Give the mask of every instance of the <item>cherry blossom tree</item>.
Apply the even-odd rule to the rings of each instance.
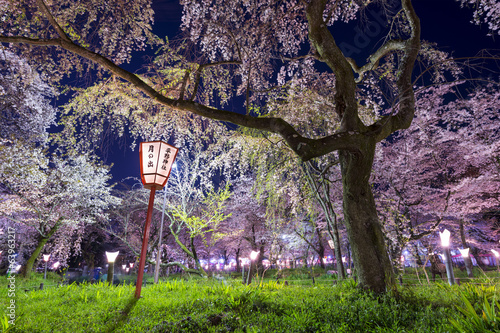
[[[417,105],[418,115],[409,130],[400,133],[381,147],[377,157],[376,170],[374,179],[379,207],[379,214],[383,221],[392,259],[397,263],[403,249],[408,243],[429,235],[435,238],[438,226],[443,225],[455,232],[455,239],[460,241],[462,248],[472,247],[476,249],[489,250],[498,232],[492,224],[488,225],[482,221],[488,212],[497,209],[500,203],[498,199],[500,191],[498,184],[499,129],[496,125],[500,103],[497,85],[492,83],[474,88],[468,95],[461,97],[457,94],[462,86],[455,84],[428,88],[419,96]]]
[[[2,98],[0,102],[0,138],[12,140],[22,140],[29,143],[46,143],[48,138],[48,134],[47,130],[50,126],[55,124],[56,112],[55,108],[51,105],[50,98],[55,97],[55,90],[49,86],[40,74],[34,68],[29,65],[27,60],[20,57],[7,49],[0,48],[0,94]]]
[[[0,215],[16,223],[23,224],[36,231],[37,237],[36,247],[28,260],[24,269],[25,276],[29,277],[34,264],[47,242],[58,233],[57,241],[51,247],[53,252],[63,260],[67,258],[71,247],[78,252],[81,237],[73,238],[74,232],[86,224],[107,218],[106,209],[119,201],[110,194],[111,188],[107,183],[110,178],[108,168],[98,165],[86,156],[69,157],[64,159],[54,155],[50,156],[40,148],[26,145],[22,142],[12,142],[4,141],[0,147],[0,154],[2,162],[0,169],[0,181],[7,189],[10,196],[1,202]]]
[[[491,0],[455,0],[461,3],[461,7],[469,7],[473,8],[473,23],[479,25],[483,23],[487,24],[491,34],[500,34],[500,9],[497,1]]]
[[[180,1],[184,7],[182,27],[189,38],[181,47],[191,60],[167,45],[162,49],[160,71],[154,72],[154,78],[133,74],[117,65],[129,59],[132,48],[142,49],[149,43],[159,42],[150,33],[153,12],[147,0],[137,1],[130,6],[114,1],[60,1],[56,2],[5,0],[0,3],[2,16],[0,41],[30,52],[32,61],[38,61],[53,71],[55,80],[69,71],[85,70],[96,64],[105,79],[127,88],[133,85],[138,95],[150,97],[152,106],[145,112],[151,116],[159,103],[172,112],[193,114],[279,135],[290,149],[305,161],[338,151],[342,177],[344,218],[357,267],[360,286],[378,293],[394,290],[395,283],[369,181],[374,157],[376,144],[396,131],[409,128],[415,113],[415,100],[412,73],[418,55],[427,60],[442,60],[431,47],[421,47],[420,22],[410,0],[401,0],[401,10],[386,12],[392,27],[381,45],[361,64],[343,54],[332,33],[339,22],[357,20],[360,12],[370,6],[383,6],[386,1],[331,1],[323,0],[275,2],[271,0],[261,2],[208,0],[199,2]],[[304,117],[296,111],[292,102],[302,98],[312,90],[318,98],[308,109],[309,117]],[[246,113],[227,111],[228,102],[234,93],[245,98]],[[279,111],[271,106],[258,113],[252,112],[254,103],[273,101],[282,106]],[[139,113],[145,109],[120,110],[121,114]],[[329,68],[326,72],[318,73],[319,64]],[[320,126],[320,135],[312,132]]]

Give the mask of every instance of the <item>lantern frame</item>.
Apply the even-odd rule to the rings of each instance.
[[[140,167],[141,180],[145,188],[149,189],[154,188],[158,190],[163,188],[168,180],[179,149],[163,141],[148,141],[139,143]],[[160,163],[162,159],[164,160]]]

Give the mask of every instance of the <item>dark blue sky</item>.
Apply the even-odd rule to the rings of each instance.
[[[483,49],[499,49],[498,44],[493,37],[488,37],[487,25],[477,26],[471,23],[472,17],[472,10],[460,8],[459,2],[452,0],[414,0],[414,6],[421,20],[422,32],[422,39],[438,44],[441,50],[452,53],[456,57],[473,56]],[[367,48],[372,51],[379,45],[387,28],[375,10],[366,14],[371,23],[360,25],[345,25],[334,32],[335,36],[345,48],[344,52],[349,51],[353,54],[349,55],[354,58],[361,64],[367,55],[357,49]],[[153,7],[156,13],[155,18],[154,32],[159,36],[173,38],[177,34],[181,21],[182,9],[177,0],[153,0]],[[112,171],[114,182],[130,176],[139,177],[139,155],[138,150],[120,149],[115,145],[115,149],[108,156],[107,163],[115,163]],[[141,64],[141,54],[134,55],[134,62],[126,67],[130,69]]]

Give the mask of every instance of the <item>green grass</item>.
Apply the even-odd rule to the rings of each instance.
[[[333,278],[325,275],[318,276],[316,285],[302,285],[296,282],[308,277],[301,272],[289,272],[289,285],[271,280],[255,280],[255,284],[248,286],[241,285],[241,277],[220,281],[200,278],[172,279],[142,288],[142,298],[136,301],[133,297],[135,286],[128,284],[109,287],[106,283],[55,286],[60,278],[51,275],[45,284],[54,286],[40,290],[27,287],[43,281],[38,275],[27,281],[16,278],[16,324],[8,326],[4,314],[1,327],[10,332],[236,332],[457,332],[450,319],[462,324],[466,315],[457,309],[465,308],[463,297],[470,300],[481,322],[482,298],[492,304],[492,298],[500,289],[498,285],[484,287],[448,286],[442,282],[429,285],[400,288],[401,292],[399,299],[387,296],[375,296],[357,289],[356,284],[352,279],[333,286]],[[10,300],[7,296],[6,277],[0,277],[0,300],[4,309]],[[274,279],[273,274],[268,274],[269,279]]]

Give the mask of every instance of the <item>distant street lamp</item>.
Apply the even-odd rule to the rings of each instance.
[[[107,282],[111,285],[113,284],[114,266],[115,261],[119,253],[119,251],[113,252],[106,252],[108,251],[105,252],[107,259],[108,263]]]
[[[136,285],[135,297],[140,298],[147,251],[147,245],[149,236],[151,220],[154,204],[155,191],[162,189],[165,185],[169,177],[172,166],[179,149],[161,141],[153,141],[151,142],[141,142],[139,147],[141,180],[145,188],[150,189],[150,195],[144,231]]]
[[[43,259],[45,263],[44,275],[44,279],[46,279],[47,267],[48,262],[50,258],[50,254],[45,254],[47,255],[43,255]]]
[[[496,257],[496,261],[497,271],[500,273],[499,265],[499,261],[500,253],[497,251],[493,249],[491,251],[494,255]]]
[[[250,255],[251,261],[250,267],[249,269],[247,281],[247,285],[251,284],[252,276],[253,272],[255,268],[255,261],[259,255],[259,252],[255,251],[252,251]]]
[[[440,236],[446,262],[445,263],[447,274],[449,284],[452,285],[454,284],[454,275],[451,258],[449,246],[450,246],[450,232],[446,229],[441,233],[440,231]]]
[[[468,277],[473,277],[472,266],[471,257],[470,259],[469,250],[471,249],[467,248],[465,249],[459,249],[460,252],[464,260],[464,263],[467,271]]]
[[[57,262],[53,264],[53,269],[56,270],[58,269],[56,268],[58,268],[60,264],[57,260]]]
[[[122,264],[122,271],[125,272],[126,272],[127,265],[126,264]]]

